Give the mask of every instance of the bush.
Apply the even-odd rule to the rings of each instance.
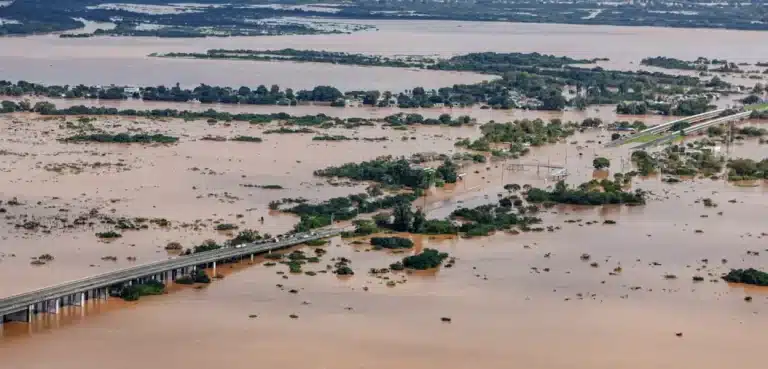
[[[238,228],[236,225],[228,223],[224,223],[216,225],[215,229],[218,231],[223,231],[234,230]]]
[[[403,259],[402,263],[405,268],[421,270],[424,270],[438,267],[445,259],[450,256],[446,253],[441,253],[434,249],[426,248],[422,253],[406,257]]]
[[[177,278],[176,277],[175,283],[178,284],[186,285],[190,285],[195,283],[192,277],[190,276],[181,276]]]
[[[206,284],[211,282],[211,280],[204,270],[200,269],[198,269],[193,272],[192,271],[191,277],[194,283],[204,283]]]
[[[154,295],[158,295],[163,294],[165,290],[165,286],[161,281],[151,280],[147,282],[142,284],[135,284],[130,286],[126,286],[121,289],[120,293],[120,297],[127,301],[134,301],[138,300],[141,296]]]
[[[733,269],[727,274],[722,278],[728,282],[737,283],[741,283],[760,286],[768,286],[768,273],[767,273],[751,268],[747,269]]]
[[[206,240],[203,244],[195,246],[194,247],[191,252],[191,253],[195,254],[195,253],[211,251],[213,250],[220,249],[222,246],[216,243],[215,241],[211,240]]]
[[[263,141],[262,139],[258,137],[246,136],[237,136],[233,138],[232,137],[231,141],[248,142],[254,142],[258,143]]]
[[[86,142],[109,143],[174,143],[178,141],[178,138],[159,134],[152,135],[144,134],[139,134],[133,135],[126,133],[113,134],[101,133],[96,134],[78,134],[61,140],[64,142]]]
[[[557,183],[554,190],[548,191],[536,188],[530,189],[527,194],[527,200],[534,203],[541,203],[550,202],[577,205],[631,204],[636,205],[645,204],[645,193],[640,190],[634,192],[627,192],[622,190],[619,183],[607,180],[599,181],[593,181],[583,184],[576,189],[567,188],[563,181]]]
[[[610,167],[610,163],[609,159],[602,157],[598,157],[593,160],[593,167],[597,170],[602,170]]]
[[[231,246],[238,246],[238,245],[251,243],[264,239],[259,233],[260,232],[256,231],[247,229],[246,230],[240,231],[237,236],[227,242]]]
[[[123,236],[119,233],[112,231],[108,231],[106,232],[102,232],[96,233],[96,236],[103,239],[114,239],[122,237]]]
[[[342,265],[337,267],[333,272],[337,275],[354,275],[354,271],[348,266],[346,265]]]
[[[413,247],[414,243],[410,239],[406,238],[398,237],[374,237],[370,239],[370,244],[376,246],[388,249],[394,249],[409,248]]]

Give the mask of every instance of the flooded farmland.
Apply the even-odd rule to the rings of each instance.
[[[269,259],[218,266],[222,278],[204,286],[171,286],[165,295],[142,297],[140,301],[94,300],[81,307],[64,307],[60,314],[38,314],[31,324],[11,322],[0,325],[0,354],[4,367],[16,369],[67,369],[214,366],[243,369],[261,365],[284,368],[426,368],[645,369],[667,367],[764,369],[761,352],[768,324],[768,289],[727,283],[719,277],[733,268],[768,269],[768,185],[763,180],[737,184],[699,176],[668,184],[658,175],[633,178],[630,188],[650,191],[646,206],[553,206],[537,214],[551,231],[495,234],[477,238],[413,235],[414,252],[432,247],[456,257],[455,265],[426,272],[369,273],[372,268],[386,268],[405,254],[373,249],[366,238],[333,238],[328,245],[295,247],[307,253],[326,250],[319,263],[304,267],[313,274],[290,274],[284,264],[268,266]],[[389,155],[464,152],[454,145],[458,139],[481,137],[480,126],[413,126],[401,131],[379,124],[351,129],[310,127],[317,133],[268,134],[276,125],[119,117],[49,117],[20,113],[0,115],[0,217],[0,297],[104,272],[178,256],[164,248],[175,241],[187,249],[208,239],[223,242],[238,232],[215,230],[222,223],[273,234],[289,231],[299,218],[269,208],[270,201],[302,197],[314,202],[365,191],[367,183],[331,180],[312,175],[317,169]],[[0,39],[0,73],[3,79],[65,83],[270,85],[304,88],[326,83],[345,88],[405,89],[419,84],[429,88],[481,81],[488,75],[308,64],[152,59],[145,56],[153,52],[193,52],[213,48],[306,48],[382,54],[450,55],[478,51],[535,51],[577,57],[610,57],[605,66],[634,70],[642,57],[660,55],[691,59],[701,56],[751,62],[768,60],[758,46],[768,35],[758,32],[529,24],[375,21],[379,31],[335,35],[187,40],[130,38],[59,39],[52,36]],[[566,167],[571,186],[634,169],[628,147],[603,148],[613,132],[592,128],[554,144],[535,148],[519,159],[495,160],[462,166],[463,181],[431,190],[414,202],[431,218],[443,218],[459,207],[495,203],[509,183],[545,188],[554,186],[546,166]],[[126,101],[53,100],[58,107],[83,104],[142,109],[167,108],[262,113],[284,111],[294,115],[326,113],[331,116],[377,118],[407,110],[395,109],[178,104]],[[612,106],[596,106],[583,111],[546,112],[521,110],[417,109],[426,117],[467,114],[481,122],[540,118],[579,122],[590,116],[607,121],[640,119],[651,126],[674,118],[659,116],[620,116]],[[88,125],[109,132],[156,133],[180,138],[173,144],[62,143]],[[755,137],[720,148],[730,158],[765,159],[768,148]],[[98,238],[95,233],[113,230],[122,218],[147,226],[125,230],[115,239]],[[337,277],[328,268],[338,257],[351,260],[352,276]],[[348,135],[352,141],[314,141],[314,135]],[[594,158],[605,157],[611,160],[609,171],[594,171]],[[261,137],[264,142],[233,142],[235,136]],[[42,266],[30,263],[44,253],[54,258]],[[766,128],[765,122],[751,120],[748,124]],[[707,197],[717,206],[703,205]]]
[[[39,314],[33,324],[5,323],[0,351],[5,363],[15,368],[44,368],[51,359],[64,369],[89,367],[76,353],[83,344],[101,342],[93,364],[108,361],[113,368],[165,365],[220,364],[243,369],[256,363],[292,367],[384,368],[395,364],[429,368],[462,368],[478,363],[491,368],[509,368],[512,359],[522,367],[559,368],[649,368],[665,364],[715,368],[728,364],[757,369],[762,359],[757,354],[768,312],[768,291],[729,285],[718,278],[732,267],[767,267],[768,252],[752,255],[767,248],[764,218],[768,204],[765,183],[746,188],[702,178],[669,185],[655,177],[634,179],[632,186],[654,192],[646,206],[589,208],[558,206],[541,213],[545,225],[556,226],[555,232],[507,234],[472,239],[414,236],[417,250],[432,246],[457,257],[456,266],[429,274],[396,272],[384,276],[368,274],[368,269],[385,267],[402,256],[334,237],[317,272],[332,258],[349,258],[356,275],[343,278],[324,272],[315,276],[275,274],[285,266],[265,267],[263,261],[220,267],[225,277],[202,289],[174,287],[165,296],[145,297],[135,304],[112,299],[64,309],[62,314]],[[288,196],[320,200],[362,191],[364,186],[334,186],[311,174],[315,169],[387,155],[406,155],[419,152],[455,152],[456,139],[480,137],[478,127],[420,127],[399,131],[379,126],[328,130],[324,133],[363,137],[387,137],[388,141],[311,141],[312,134],[270,135],[258,124],[116,118],[100,118],[90,123],[106,130],[160,133],[180,137],[179,143],[170,145],[63,143],[56,140],[73,133],[66,122],[77,124],[75,117],[56,119],[21,114],[3,116],[3,201],[6,208],[0,277],[3,295],[170,256],[163,248],[170,241],[189,246],[209,238],[223,240],[232,236],[212,229],[219,221],[273,233],[288,231],[298,218],[269,211],[267,202]],[[569,183],[578,184],[595,176],[591,160],[597,155],[611,158],[617,172],[631,168],[627,148],[604,149],[599,143],[611,134],[598,130],[578,134],[559,144],[539,148],[520,159],[465,166],[466,179],[453,187],[432,190],[415,204],[426,208],[429,217],[443,217],[456,207],[493,202],[505,183],[550,186],[542,169],[510,170],[509,164],[558,164],[570,169]],[[170,226],[122,232],[123,237],[106,243],[93,235],[111,227],[99,222],[68,228],[53,218],[88,213],[94,210],[107,217],[143,217],[168,219]],[[732,157],[761,157],[766,151],[754,138],[729,148]],[[205,136],[263,136],[262,143],[210,141]],[[43,266],[30,266],[29,259],[46,252],[56,259]],[[49,226],[48,231],[15,226],[31,219]],[[283,191],[242,187],[248,184],[281,184]],[[35,360],[38,345],[46,346],[46,361]],[[709,197],[720,206],[707,209],[698,200]],[[110,360],[120,354],[136,358],[128,363]],[[579,259],[588,252],[597,267]],[[705,276],[704,282],[692,282],[692,276]],[[13,197],[20,205],[6,206]]]

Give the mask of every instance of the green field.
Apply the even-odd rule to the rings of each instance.
[[[646,143],[655,140],[664,136],[664,134],[657,133],[655,134],[649,134],[636,137],[626,142],[627,143]]]
[[[767,110],[768,108],[768,103],[761,103],[757,104],[754,104],[745,106],[745,109],[748,110]]]

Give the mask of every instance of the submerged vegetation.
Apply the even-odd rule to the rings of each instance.
[[[416,199],[416,196],[412,194],[405,194],[386,196],[373,197],[367,194],[362,193],[345,197],[338,197],[316,204],[303,203],[284,210],[300,216],[300,222],[294,226],[294,231],[299,232],[304,232],[312,229],[330,225],[332,220],[351,220],[360,214],[371,213],[381,209],[387,209],[401,203],[409,203]]]
[[[428,188],[433,182],[438,181],[444,183],[455,183],[458,179],[457,166],[450,160],[446,160],[435,170],[414,165],[403,157],[396,159],[390,156],[386,156],[374,160],[357,163],[349,163],[336,167],[330,167],[315,171],[314,175],[325,177],[340,177],[363,181],[374,181],[385,185],[397,187],[401,186],[416,189]]]
[[[605,179],[600,181],[594,180],[583,184],[575,188],[568,188],[564,181],[559,181],[551,191],[535,188],[528,190],[526,197],[528,201],[535,203],[553,203],[579,205],[595,205],[616,204],[639,205],[645,204],[645,192],[641,190],[637,190],[633,192],[624,191],[622,187],[623,183],[618,180],[612,181]]]
[[[458,107],[479,105],[483,108],[505,109],[520,108],[543,110],[561,110],[569,106],[582,109],[591,104],[618,104],[618,112],[625,112],[624,105],[631,101],[633,113],[641,113],[640,109],[675,115],[689,115],[709,107],[709,101],[714,94],[731,88],[730,84],[715,77],[708,81],[693,77],[641,71],[612,71],[577,65],[594,63],[598,59],[576,59],[536,53],[504,53],[488,52],[460,55],[445,59],[417,58],[388,58],[377,56],[331,52],[284,49],[280,50],[214,50],[204,54],[171,54],[176,56],[208,58],[250,58],[276,60],[299,60],[319,62],[402,67],[454,71],[466,71],[493,75],[498,78],[474,84],[459,84],[431,90],[418,86],[400,92],[365,90],[343,92],[333,86],[317,86],[310,90],[281,89],[279,85],[235,88],[231,87],[203,85],[190,89],[173,86],[144,86],[136,90],[118,86],[103,87],[78,85],[74,86],[48,86],[22,81],[15,83],[0,81],[0,94],[15,96],[29,95],[72,98],[126,99],[130,98],[154,101],[217,103],[226,104],[295,105],[302,103],[317,103],[340,107],[352,105],[393,106],[404,108]],[[470,124],[472,119],[420,119],[418,114],[398,115],[391,124]]]
[[[435,268],[441,265],[443,261],[449,257],[449,253],[442,253],[437,250],[429,248],[425,248],[421,253],[406,257],[402,260],[402,264],[404,267],[409,269],[424,270]]]
[[[474,141],[464,139],[456,142],[456,146],[478,151],[490,152],[497,156],[510,156],[514,158],[525,155],[530,151],[529,146],[540,146],[558,141],[571,135],[575,132],[577,125],[573,123],[564,123],[558,119],[554,119],[547,123],[540,119],[530,120],[525,119],[507,123],[490,122],[481,127],[482,137]]]
[[[119,292],[119,296],[126,301],[134,301],[139,300],[141,296],[156,295],[162,295],[165,291],[165,286],[162,281],[150,280],[146,282],[134,284],[122,287]]]
[[[117,134],[99,133],[97,134],[79,134],[62,139],[63,142],[86,142],[109,143],[174,143],[178,141],[178,138],[160,134],[137,134],[121,133]]]
[[[370,244],[377,247],[388,249],[403,249],[412,248],[414,244],[413,241],[407,238],[399,237],[374,237],[370,239]]]
[[[725,281],[735,283],[741,283],[760,286],[768,286],[768,273],[758,270],[751,268],[747,269],[733,269],[726,275],[723,278]]]
[[[762,179],[768,179],[768,158],[758,161],[746,158],[730,159],[727,164],[728,172],[728,179],[732,181]]]

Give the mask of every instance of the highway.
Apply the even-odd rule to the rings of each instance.
[[[59,299],[63,297],[107,287],[188,267],[203,265],[214,262],[257,254],[288,247],[312,240],[335,236],[341,233],[344,229],[328,229],[315,231],[311,233],[297,234],[277,242],[270,242],[254,243],[236,247],[226,247],[221,249],[184,256],[162,261],[145,264],[71,281],[0,299],[0,319],[9,314],[25,310],[34,304]]]
[[[700,132],[708,128],[709,127],[730,122],[730,121],[744,119],[749,117],[752,111],[747,111],[715,119],[684,129],[685,134],[692,134]],[[664,136],[652,141],[644,143],[632,148],[632,150],[639,150],[659,145],[672,141],[680,136],[680,132],[678,131]]]
[[[721,113],[725,111],[725,109],[718,109],[703,113],[678,119],[654,126],[622,138],[610,142],[603,145],[606,147],[616,147],[639,137],[651,134],[654,134],[668,130],[673,125],[677,123],[684,122],[693,123],[712,118],[717,116]]]

